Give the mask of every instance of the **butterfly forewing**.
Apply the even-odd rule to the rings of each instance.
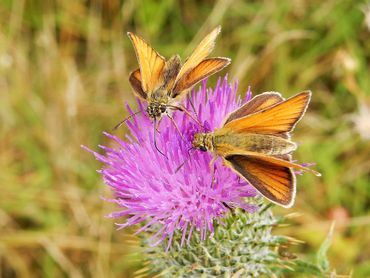
[[[217,37],[221,30],[221,26],[218,26],[202,40],[190,56],[188,57],[177,76],[175,83],[181,79],[184,75],[194,68],[210,54],[213,50],[215,45],[215,41]]]
[[[271,201],[285,207],[290,207],[294,201],[296,189],[295,176],[291,168],[280,165],[266,160],[262,160],[258,157],[237,155],[233,155],[225,158],[230,165],[237,173],[243,177],[264,196]]]
[[[150,96],[151,93],[160,86],[163,81],[162,78],[162,72],[165,65],[165,59],[160,55],[147,43],[143,39],[138,36],[134,34],[129,32],[128,35],[132,42],[135,50],[140,69],[142,90]]]
[[[266,134],[279,134],[291,131],[304,114],[309,102],[311,93],[309,92],[303,92],[291,98],[251,114],[244,117],[233,120],[224,125],[224,128],[240,132],[248,132]]]
[[[226,58],[210,58],[202,61],[198,65],[176,82],[175,86],[172,92],[172,97],[178,97],[181,93],[194,86],[195,84],[211,75],[221,70],[225,67],[230,63],[230,59]]]
[[[266,92],[256,96],[245,104],[235,111],[229,114],[224,124],[225,125],[230,122],[236,119],[249,115],[273,105],[280,102],[284,100],[284,99],[279,93],[275,92]]]

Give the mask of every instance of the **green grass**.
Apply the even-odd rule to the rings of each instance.
[[[0,179],[0,277],[131,277],[140,265],[140,257],[135,255],[129,230],[115,231],[114,221],[102,217],[115,209],[113,205],[102,201],[99,196],[109,196],[96,171],[100,166],[91,155],[80,148],[81,143],[96,150],[98,144],[110,144],[102,135],[127,115],[123,105],[124,100],[135,106],[134,98],[128,82],[127,74],[138,66],[125,31],[134,31],[146,38],[159,52],[168,57],[175,53],[188,54],[199,40],[215,25],[221,24],[223,29],[215,50],[215,55],[232,57],[233,63],[227,70],[231,79],[239,79],[241,95],[250,84],[254,93],[275,90],[288,96],[306,89],[313,90],[313,99],[307,114],[297,129],[294,138],[300,145],[296,157],[301,161],[316,162],[324,177],[318,178],[305,175],[300,178],[296,206],[290,210],[276,209],[276,214],[298,212],[303,215],[295,219],[290,227],[281,228],[278,232],[306,241],[297,251],[312,259],[334,219],[337,223],[329,256],[332,267],[342,274],[353,273],[353,277],[366,277],[370,275],[370,178],[370,142],[358,133],[353,122],[361,104],[370,106],[370,31],[364,23],[364,1],[337,0],[319,1],[298,0],[294,1],[172,1],[91,1],[41,1],[7,0],[0,3],[0,130],[1,134]],[[212,77],[209,83],[214,85],[216,78]],[[124,128],[116,132],[123,136]]]

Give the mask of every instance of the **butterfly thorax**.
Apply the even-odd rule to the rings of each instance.
[[[147,111],[148,115],[152,118],[157,118],[161,117],[162,114],[166,112],[169,99],[168,98],[167,91],[162,89],[157,90],[151,94],[151,97],[148,104]]]
[[[213,133],[198,133],[194,135],[194,138],[192,142],[192,146],[195,148],[205,152],[206,151],[213,151]]]
[[[221,155],[225,156],[231,154],[241,154],[245,151],[262,153],[268,155],[281,155],[290,153],[296,149],[296,144],[287,139],[278,136],[262,134],[246,133],[247,134],[233,133],[228,133],[224,134],[216,131],[214,137],[214,146],[215,152]]]

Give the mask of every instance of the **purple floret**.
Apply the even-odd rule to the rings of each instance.
[[[121,228],[143,222],[142,226],[137,232],[145,231],[153,226],[157,227],[157,233],[153,237],[153,245],[168,237],[170,246],[174,230],[181,230],[183,235],[181,244],[190,239],[193,229],[199,230],[202,240],[214,232],[214,220],[221,222],[223,217],[229,212],[229,208],[240,207],[251,213],[258,209],[255,205],[247,203],[243,197],[253,197],[257,195],[257,191],[228,168],[222,165],[222,160],[218,159],[214,165],[214,182],[209,164],[212,159],[212,154],[191,149],[191,141],[196,132],[210,131],[221,126],[226,116],[251,98],[251,93],[249,90],[243,102],[237,95],[237,82],[233,87],[225,77],[223,81],[219,80],[214,90],[207,89],[205,80],[198,91],[194,90],[190,93],[191,104],[188,99],[183,102],[187,109],[198,118],[205,128],[200,127],[195,121],[181,111],[176,111],[172,115],[185,139],[182,138],[169,118],[165,116],[159,124],[160,133],[156,133],[156,142],[159,149],[166,157],[161,154],[155,147],[153,139],[154,132],[152,120],[146,114],[144,104],[138,102],[143,113],[137,115],[127,122],[129,132],[124,140],[108,133],[104,134],[117,143],[114,147],[99,146],[105,151],[103,155],[93,152],[97,159],[106,164],[100,171],[106,184],[112,189],[114,197],[110,200],[118,204],[119,211],[108,215],[116,218],[124,216],[123,223],[117,225]],[[180,165],[190,157],[190,159],[177,171]],[[134,112],[128,107],[131,114]]]

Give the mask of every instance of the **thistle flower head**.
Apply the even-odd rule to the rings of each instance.
[[[244,101],[237,97],[237,83],[233,86],[225,78],[222,83],[220,79],[214,90],[206,89],[206,82],[203,82],[198,92],[193,90],[188,100],[183,103],[189,112],[193,112],[203,125],[202,127],[184,113],[177,111],[172,114],[174,121],[178,125],[178,130],[168,117],[163,117],[159,125],[159,132],[154,132],[153,122],[146,114],[144,105],[139,101],[139,108],[143,113],[132,118],[127,124],[129,132],[124,140],[108,133],[104,134],[118,144],[114,147],[99,146],[105,151],[104,156],[94,152],[96,158],[106,165],[100,172],[106,184],[113,190],[114,198],[110,200],[117,203],[120,208],[119,212],[111,213],[110,217],[127,217],[125,222],[117,225],[122,228],[136,224],[143,223],[137,233],[156,226],[157,230],[152,239],[154,245],[159,243],[167,237],[169,247],[175,231],[179,230],[181,234],[181,245],[190,241],[193,230],[199,231],[201,240],[207,239],[205,235],[214,233],[214,223],[222,223],[222,218],[226,216],[230,208],[238,207],[250,212],[254,212],[258,206],[246,203],[244,197],[253,197],[257,194],[254,188],[240,178],[228,168],[223,166],[220,159],[215,162],[214,170],[210,169],[211,154],[191,149],[191,143],[195,133],[213,130],[221,126],[224,119],[229,113],[251,98],[251,91],[248,92]],[[157,150],[155,143],[159,149],[165,156]],[[129,106],[128,110],[133,113]]]

